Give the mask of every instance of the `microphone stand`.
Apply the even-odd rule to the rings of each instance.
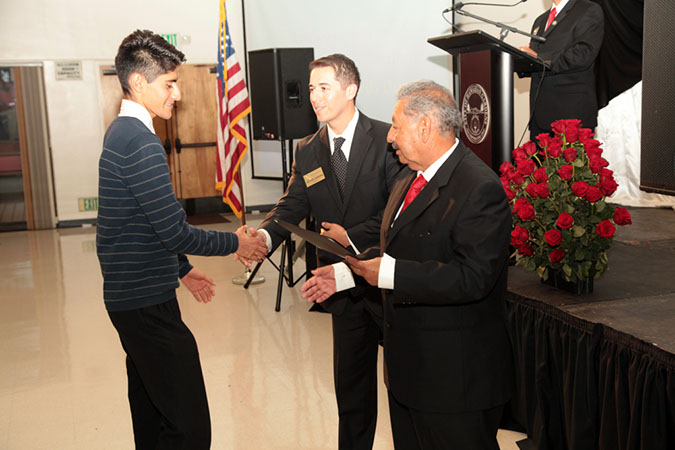
[[[454,12],[460,15],[470,17],[495,26],[501,29],[500,30],[499,39],[503,41],[510,31],[512,32],[526,36],[544,43],[546,40],[545,38],[528,33],[511,26],[485,18],[463,10],[462,8],[464,5],[459,8],[455,8]]]

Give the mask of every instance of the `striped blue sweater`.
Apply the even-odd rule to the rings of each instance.
[[[105,133],[102,153],[99,162],[99,206],[97,222],[97,252],[103,276],[105,305],[108,311],[130,310],[158,304],[172,299],[179,284],[178,279],[188,273],[192,268],[184,254],[206,255],[225,255],[238,250],[237,234],[202,230],[186,223],[186,215],[174,194],[164,149],[159,138],[138,119],[131,117],[117,117]]]

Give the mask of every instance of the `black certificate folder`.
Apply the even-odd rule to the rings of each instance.
[[[349,256],[355,256],[352,252],[345,248],[335,240],[331,238],[312,231],[308,230],[302,228],[282,220],[274,219],[275,222],[284,228],[320,249],[342,258]]]

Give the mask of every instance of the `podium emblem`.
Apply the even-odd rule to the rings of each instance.
[[[463,129],[465,134],[471,143],[476,144],[482,143],[486,139],[490,124],[490,106],[487,94],[484,88],[479,84],[472,84],[467,89],[464,95],[462,106],[462,113]]]

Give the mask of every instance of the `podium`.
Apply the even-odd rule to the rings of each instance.
[[[459,58],[460,94],[457,101],[462,115],[463,124],[460,136],[463,142],[470,148],[490,167],[497,173],[502,162],[511,160],[511,154],[514,146],[513,91],[514,93],[513,72],[523,75],[548,69],[548,65],[542,60],[534,57],[480,30],[435,37],[428,39],[429,43]]]

